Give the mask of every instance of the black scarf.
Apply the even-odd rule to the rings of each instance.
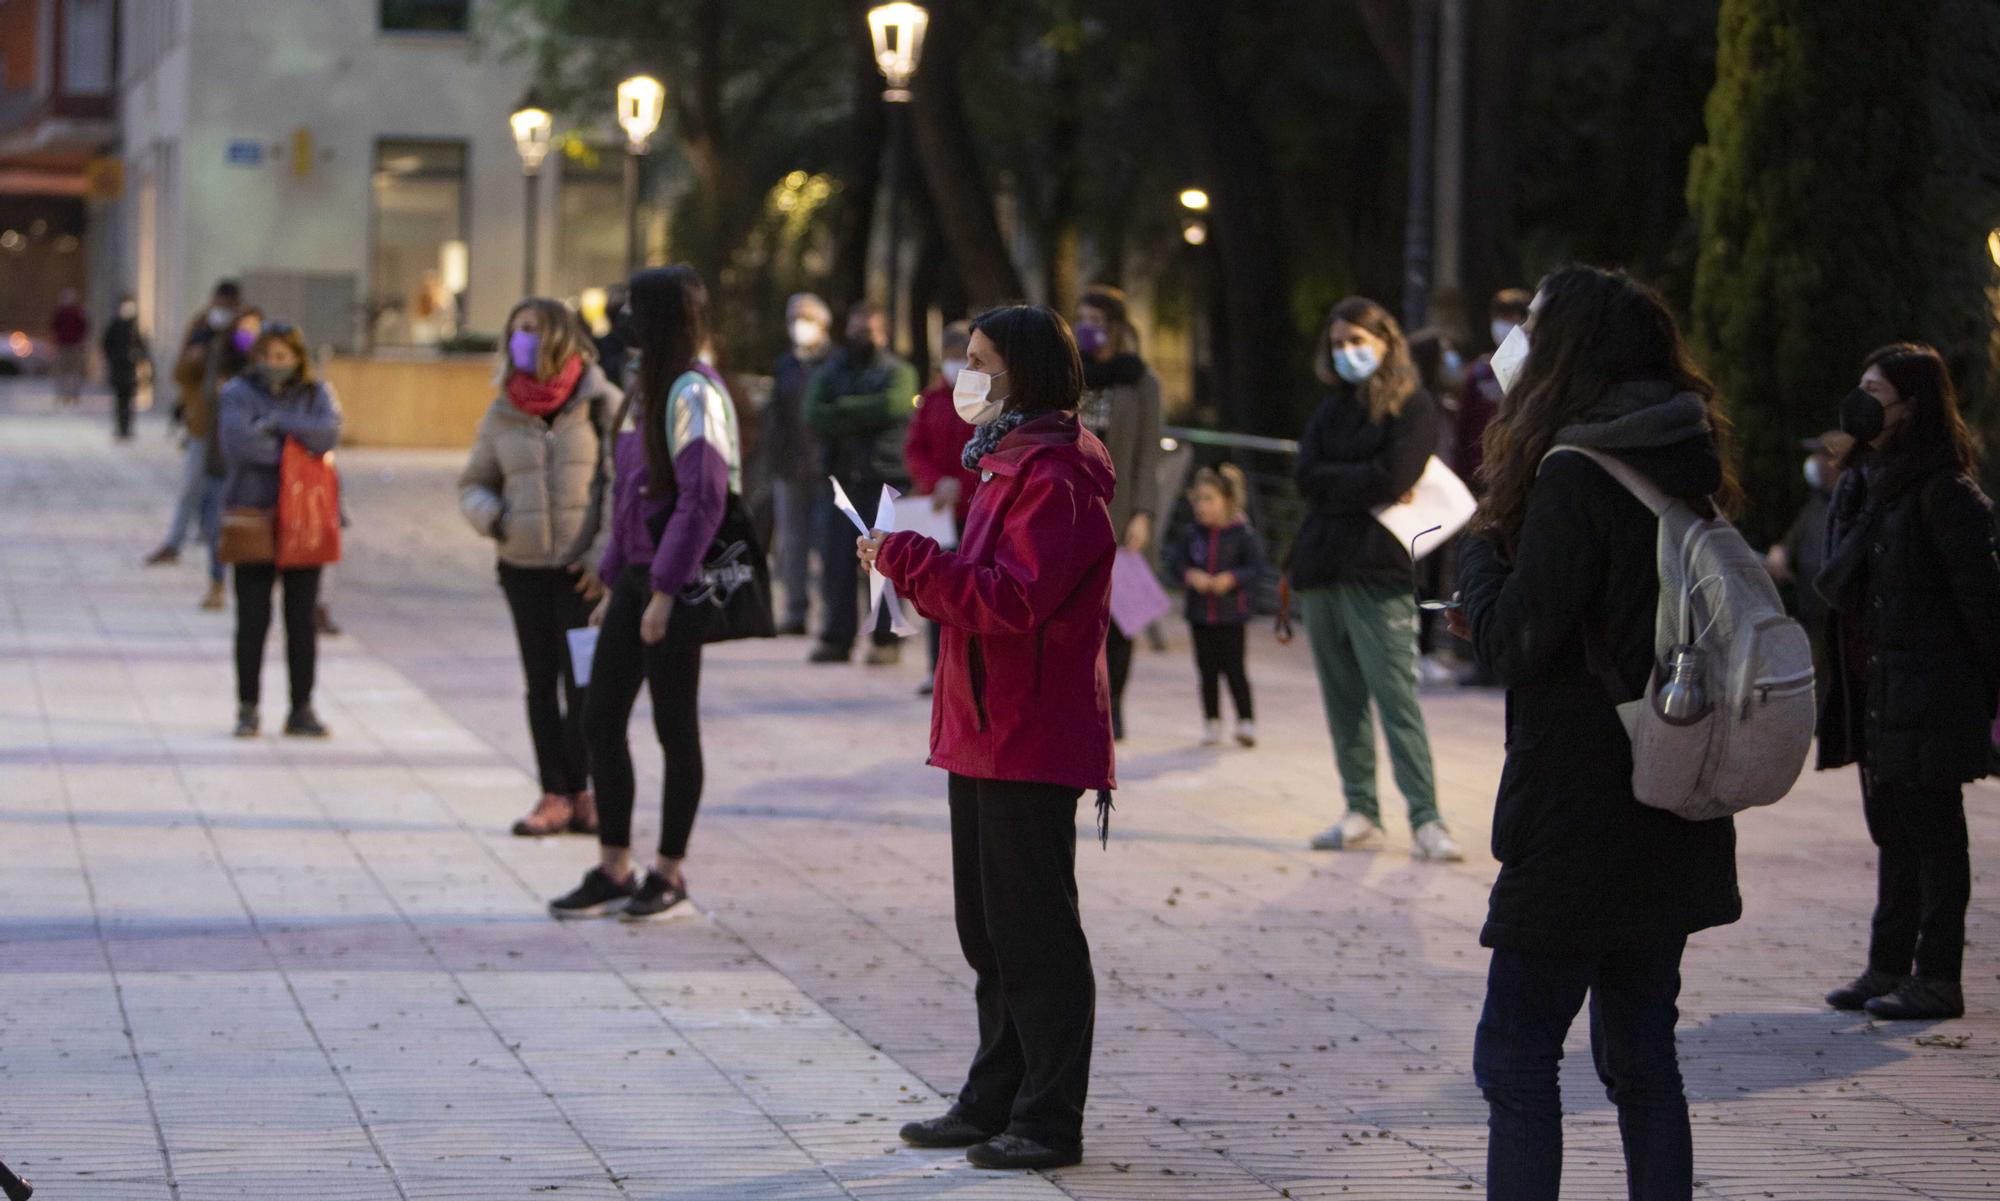
[[[1146,370],[1145,364],[1136,354],[1120,353],[1106,360],[1086,359],[1083,364],[1084,388],[1095,391],[1115,386],[1136,384],[1143,378]]]
[[[1858,613],[1866,606],[1870,547],[1885,508],[1938,471],[1952,469],[1950,452],[1939,450],[1903,458],[1887,457],[1872,449],[1864,452],[1860,461],[1844,473],[1832,499],[1827,520],[1827,554],[1814,587],[1831,609],[1846,614]]]
[[[1004,412],[987,424],[978,426],[962,452],[961,463],[966,470],[977,470],[979,461],[996,447],[1008,434],[1028,421],[1032,415],[1025,410],[1013,409]]]

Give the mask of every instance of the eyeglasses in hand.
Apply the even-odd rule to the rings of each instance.
[[[1417,533],[1411,540],[1410,549],[1413,577],[1413,592],[1420,595],[1422,591],[1421,579],[1417,572],[1416,565],[1418,561],[1417,544],[1422,538],[1441,531],[1442,526],[1434,526]],[[1431,612],[1437,612],[1457,609],[1461,607],[1461,602],[1456,599],[1447,600],[1439,599],[1419,599],[1418,604],[1419,609]]]

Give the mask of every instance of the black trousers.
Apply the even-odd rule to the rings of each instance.
[[[585,729],[596,788],[601,846],[629,849],[636,787],[627,727],[642,684],[650,690],[655,731],[665,757],[659,854],[683,859],[700,802],[704,777],[698,706],[702,643],[701,615],[676,603],[663,641],[648,647],[640,637],[640,621],[651,594],[647,565],[629,566],[612,586],[612,597],[595,652],[585,709]]]
[[[113,380],[114,402],[114,426],[116,435],[121,439],[131,437],[137,387],[136,381],[128,382],[120,380]]]
[[[235,649],[239,703],[257,706],[261,697],[261,672],[264,649],[271,621],[274,584],[282,580],[284,621],[291,707],[296,710],[310,705],[316,674],[316,632],[315,615],[321,572],[320,567],[279,570],[274,564],[237,564],[234,568],[234,586],[237,602]]]
[[[980,1044],[954,1108],[986,1130],[1005,1130],[1060,1149],[1080,1147],[1094,1029],[1095,977],[1080,919],[1075,879],[1076,805],[1082,790],[1057,786],[978,779],[952,774],[949,783],[956,927],[963,953],[974,972]]]
[[[575,590],[579,576],[563,568],[526,568],[503,563],[498,565],[498,581],[509,604],[525,677],[527,717],[542,791],[568,797],[589,788],[588,756],[584,735],[584,690],[577,686],[567,644],[567,631],[587,625],[593,605]]]
[[[1252,696],[1246,668],[1246,631],[1242,622],[1190,626],[1194,655],[1199,677],[1204,716],[1213,721],[1221,717],[1220,685],[1227,678],[1238,721],[1254,720]]]
[[[1107,625],[1106,650],[1110,700],[1115,729],[1122,735],[1123,727],[1122,698],[1129,677],[1133,653],[1133,641],[1124,636],[1114,621]]]
[[[1878,898],[1872,926],[1869,967],[1898,976],[1914,972],[1931,980],[1960,981],[1971,882],[1968,833],[1961,787],[1929,788],[1873,780],[1864,767],[1862,775],[1865,820],[1872,840],[1878,848]]]

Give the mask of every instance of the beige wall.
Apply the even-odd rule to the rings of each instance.
[[[484,355],[436,359],[400,359],[335,357],[325,365],[324,375],[334,388],[344,415],[344,444],[358,446],[438,448],[470,448],[478,422],[494,399],[492,357]]]

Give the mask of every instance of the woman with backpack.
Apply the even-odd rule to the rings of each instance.
[[[1878,889],[1867,966],[1861,977],[1827,995],[1829,1005],[1883,1019],[1943,1019],[1963,1016],[1961,972],[1971,880],[1963,785],[1990,773],[1990,737],[2000,685],[2000,577],[1991,504],[1972,478],[1977,458],[1950,376],[1936,349],[1905,343],[1882,347],[1866,357],[1859,385],[1841,404],[1841,430],[1854,438],[1829,513],[1827,555],[1816,588],[1827,603],[1830,682],[1819,731],[1820,769],[1859,764],[1866,826],[1878,850]]]
[[[1508,689],[1506,757],[1493,823],[1493,852],[1500,865],[1480,943],[1493,951],[1474,1051],[1474,1075],[1489,1103],[1488,1197],[1510,1201],[1554,1200],[1561,1179],[1562,1137],[1558,1066],[1569,1027],[1588,996],[1593,1058],[1619,1115],[1632,1199],[1680,1201],[1692,1193],[1692,1139],[1674,1040],[1681,959],[1688,934],[1739,918],[1732,820],[1691,821],[1635,799],[1631,743],[1615,706],[1645,696],[1655,663],[1658,520],[1649,507],[1589,456],[1549,452],[1558,445],[1582,447],[1614,460],[1707,516],[1736,500],[1724,419],[1712,387],[1691,364],[1672,316],[1657,296],[1622,274],[1575,266],[1545,279],[1526,321],[1494,355],[1493,367],[1507,398],[1484,441],[1485,494],[1462,548],[1460,629],[1479,659]]]
[[[584,695],[569,659],[568,631],[585,625],[604,588],[595,570],[608,544],[610,524],[604,492],[610,476],[611,423],[622,397],[597,367],[595,346],[575,315],[556,299],[528,298],[513,307],[496,380],[500,393],[480,423],[471,455],[458,481],[461,511],[477,533],[495,541],[498,579],[512,616],[525,677],[527,716],[542,795],[531,812],[512,826],[516,836],[598,832],[583,728]]]
[[[609,541],[597,570],[608,589],[589,622],[600,629],[585,704],[585,731],[596,788],[601,863],[588,871],[578,887],[549,904],[554,917],[574,918],[617,914],[628,922],[658,917],[683,907],[689,899],[682,865],[705,783],[698,707],[705,613],[675,598],[697,576],[727,511],[730,494],[741,492],[741,461],[735,408],[719,376],[697,357],[708,341],[709,296],[695,268],[684,264],[642,271],[631,278],[629,303],[639,363],[635,386],[615,424],[615,479]],[[641,686],[650,690],[654,727],[665,759],[661,832],[654,867],[641,875],[630,860],[635,781],[627,728]],[[638,429],[623,430],[626,412],[632,413]]]
[[[970,1163],[989,1169],[1049,1169],[1079,1162],[1095,1015],[1094,975],[1078,907],[1075,865],[1077,801],[1088,790],[1098,791],[1101,831],[1108,819],[1113,773],[1110,689],[1103,653],[1116,539],[1110,506],[1115,479],[1108,450],[1078,418],[1085,368],[1061,317],[1044,307],[1012,306],[989,311],[973,322],[966,362],[955,383],[954,407],[976,430],[961,460],[982,475],[956,552],[913,532],[863,536],[858,555],[944,631],[934,694],[930,763],[948,771],[955,907],[960,945],[974,973],[980,1044],[955,1104],[944,1116],[905,1124],[900,1137],[919,1147],[966,1147]]]

